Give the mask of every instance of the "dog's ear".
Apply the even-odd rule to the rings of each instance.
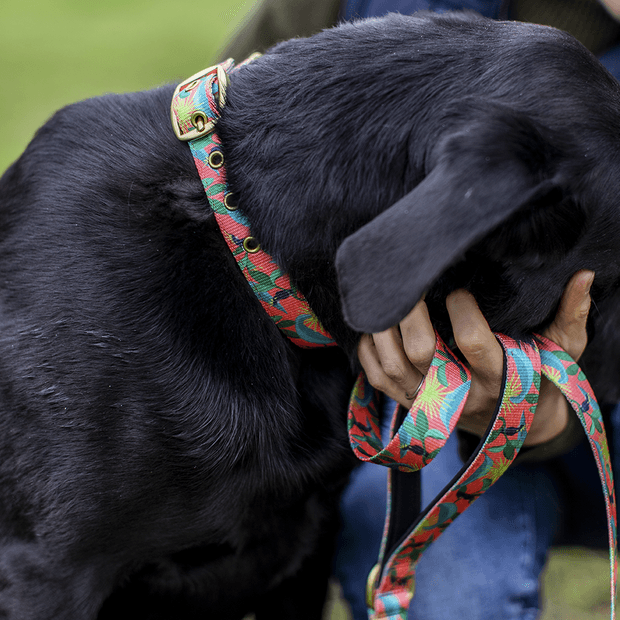
[[[336,264],[345,319],[353,329],[369,333],[380,331],[398,323],[409,312],[425,291],[447,268],[461,258],[465,251],[525,205],[540,201],[547,195],[558,190],[558,181],[551,179],[550,164],[554,157],[549,141],[529,119],[505,110],[495,110],[486,117],[467,124],[440,140],[429,159],[429,174],[409,193],[356,232],[345,239],[337,253]]]

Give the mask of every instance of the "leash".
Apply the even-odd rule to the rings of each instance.
[[[415,570],[424,552],[460,514],[499,479],[517,455],[529,431],[538,400],[541,373],[560,389],[580,419],[595,458],[605,498],[609,539],[611,619],[616,619],[615,606],[618,562],[617,549],[615,492],[608,448],[600,410],[588,381],[579,367],[565,351],[546,338],[538,335],[531,343],[517,341],[500,334],[495,334],[504,351],[505,375],[502,393],[492,424],[477,451],[440,494],[396,542],[391,538],[393,486],[399,471],[415,472],[432,460],[447,439],[464,404],[463,391],[468,391],[470,379],[465,368],[438,337],[435,358],[420,390],[400,427],[396,426],[397,415],[395,411],[388,445],[383,447],[377,410],[380,400],[363,375],[358,378],[349,409],[349,424],[351,444],[358,458],[390,467],[388,482],[388,508],[379,561],[370,573],[367,586],[367,601],[370,620],[406,620],[408,608],[415,590]]]
[[[496,333],[505,355],[503,390],[492,423],[474,455],[430,506],[421,514],[416,503],[417,491],[404,497],[415,509],[416,519],[405,527],[393,507],[393,489],[420,491],[415,481],[420,470],[436,456],[455,427],[468,395],[471,379],[470,373],[439,337],[433,362],[408,412],[394,411],[388,446],[382,444],[378,413],[378,395],[361,373],[353,390],[349,407],[348,423],[350,443],[359,459],[389,466],[388,509],[379,561],[368,577],[367,597],[370,620],[405,620],[415,586],[415,569],[423,553],[460,514],[501,476],[517,455],[529,431],[538,400],[541,373],[560,389],[579,417],[595,457],[605,497],[610,552],[611,618],[615,620],[615,608],[617,573],[616,510],[612,471],[601,412],[585,375],[570,356],[548,339],[538,336],[531,342],[518,341]],[[231,59],[188,78],[176,88],[171,105],[171,121],[177,138],[188,143],[209,202],[226,243],[260,303],[282,332],[296,345],[307,348],[337,345],[322,325],[303,296],[251,233],[250,227],[226,181],[225,156],[215,127],[225,101],[228,74],[253,60],[254,55],[236,67]]]

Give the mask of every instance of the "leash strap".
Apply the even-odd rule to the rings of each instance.
[[[348,419],[349,436],[352,449],[360,460],[397,468],[404,472],[416,471],[428,464],[439,452],[454,429],[465,404],[471,381],[470,372],[454,355],[436,333],[436,352],[422,386],[405,418],[397,429],[392,429],[392,437],[387,446],[383,446],[377,409],[378,405],[374,390],[362,372],[358,378],[350,401]]]
[[[306,300],[269,254],[262,249],[258,240],[251,234],[248,220],[241,211],[234,194],[230,191],[226,178],[225,157],[219,137],[214,129],[225,100],[225,86],[227,82],[227,73],[233,71],[233,60],[228,60],[221,64],[207,69],[189,78],[178,86],[173,97],[171,109],[172,124],[179,139],[188,141],[193,157],[210,205],[222,234],[237,263],[262,306],[284,334],[295,344],[303,348],[336,346],[335,342],[319,321]],[[236,68],[251,61],[252,56]]]
[[[540,362],[531,345],[498,334],[498,339],[504,350],[505,360],[505,378],[503,392],[492,425],[478,451],[444,490],[418,518],[394,549],[387,549],[392,503],[392,474],[388,479],[388,510],[379,562],[369,576],[368,587],[369,616],[373,620],[406,620],[408,607],[414,592],[416,567],[423,553],[459,515],[500,477],[515,458],[529,430],[537,401],[540,382]],[[458,403],[459,415],[466,397],[459,393],[469,389],[469,376],[467,381],[456,386],[458,397],[454,398],[450,389],[445,389],[431,399],[425,395],[426,384],[420,390],[410,409],[421,411],[428,407],[427,402],[432,401],[431,406],[440,411],[454,402]],[[447,348],[438,337],[437,357],[443,359]],[[416,443],[429,433],[423,429],[415,429]],[[455,367],[464,366],[450,353],[450,361]],[[428,461],[422,457],[419,466],[425,465]],[[456,425],[454,419],[449,425]]]
[[[615,620],[615,604],[617,573],[616,516],[612,471],[600,411],[587,380],[578,366],[563,350],[549,340],[539,337],[537,343],[527,343],[496,334],[505,354],[505,377],[502,395],[492,424],[477,451],[450,483],[418,518],[396,544],[389,548],[392,505],[393,476],[402,471],[411,471],[426,464],[433,450],[424,450],[426,457],[421,454],[418,463],[409,462],[403,467],[396,458],[386,458],[381,442],[376,403],[368,407],[369,415],[373,418],[371,443],[374,448],[364,459],[385,464],[391,468],[388,480],[388,508],[379,562],[370,573],[366,590],[370,620],[406,620],[408,608],[415,590],[415,569],[424,552],[469,505],[497,481],[516,457],[530,428],[538,400],[541,372],[561,390],[577,413],[585,428],[598,466],[606,501],[610,550],[611,618]],[[413,445],[425,445],[428,432],[423,416],[421,428],[413,431]],[[420,411],[425,409],[424,384],[410,409]],[[357,392],[369,405],[373,401],[372,388],[365,383],[365,392]],[[395,437],[401,438],[401,428],[395,428],[395,414],[391,431],[392,439],[388,445],[392,446]],[[434,406],[439,411],[450,398],[447,390]],[[438,338],[437,357],[444,359],[446,346]],[[354,432],[351,442],[358,449],[367,447]],[[352,401],[349,412],[350,418],[361,415]],[[452,400],[462,410],[460,395]],[[360,425],[350,421],[350,428],[360,430]],[[456,390],[461,390],[465,382],[457,383]],[[358,386],[363,384],[361,377]]]
[[[576,362],[562,349],[550,340],[538,335],[543,375],[562,392],[577,415],[583,427],[595,459],[605,500],[607,519],[610,563],[611,601],[611,619],[616,619],[617,576],[618,572],[617,519],[617,511],[612,468],[607,439],[600,408],[593,391],[585,375]]]

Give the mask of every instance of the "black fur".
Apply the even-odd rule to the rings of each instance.
[[[363,21],[280,45],[234,75],[219,125],[231,182],[259,240],[290,273],[342,348],[304,352],[286,342],[259,306],[231,257],[210,213],[188,147],[174,139],[167,114],[173,88],[89,100],[59,111],[0,180],[0,617],[13,620],[137,618],[239,618],[253,610],[259,619],[319,619],[329,569],[338,493],[353,462],[345,437],[345,415],[359,330],[374,331],[399,321],[425,290],[439,328],[446,330],[443,300],[451,289],[465,285],[474,293],[493,328],[516,336],[548,324],[569,276],[582,267],[597,271],[593,294],[600,343],[589,362],[604,398],[618,398],[620,253],[620,87],[579,43],[554,29],[461,16],[428,16]]]

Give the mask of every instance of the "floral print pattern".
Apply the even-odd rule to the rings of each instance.
[[[293,343],[304,348],[335,346],[335,342],[319,321],[306,300],[269,254],[263,250],[251,234],[249,222],[237,205],[233,204],[226,178],[225,156],[220,139],[214,130],[202,136],[190,141],[189,145],[207,197],[223,236],[237,263],[265,311]],[[216,65],[199,78],[192,80],[182,86],[172,103],[171,114],[173,123],[177,123],[181,134],[193,130],[191,119],[196,112],[202,112],[209,122],[219,119],[219,110],[216,100],[219,91]],[[229,60],[219,66],[226,71],[233,71],[233,62]]]
[[[529,430],[537,404],[541,374],[547,377],[562,391],[582,422],[597,462],[606,500],[610,549],[611,619],[615,619],[615,607],[617,572],[616,513],[613,479],[606,438],[599,407],[584,374],[568,354],[552,342],[540,336],[530,343],[516,341],[500,334],[496,335],[505,352],[506,379],[499,407],[492,426],[479,451],[459,475],[449,490],[422,513],[401,545],[386,559],[387,519],[379,563],[369,577],[369,617],[373,620],[406,620],[408,608],[415,589],[415,569],[424,551],[478,497],[497,481],[517,455]],[[355,451],[362,450],[365,459],[400,468],[397,456],[393,454],[395,437],[401,437],[399,428],[386,448],[382,447],[377,421],[372,419],[378,409],[373,395],[358,389],[350,406],[350,416],[359,416],[374,435],[362,441],[356,433],[350,438]],[[429,429],[424,422],[415,432],[412,441],[424,446]],[[443,395],[448,399],[450,391],[457,392],[467,383],[456,380]],[[424,404],[423,387],[410,409],[415,409]],[[367,405],[370,419],[358,408],[360,394]],[[431,451],[421,455],[418,464],[422,466],[435,455]],[[438,424],[439,432],[443,435],[443,422],[427,416],[433,425]],[[438,337],[438,356],[443,358],[445,346]],[[409,461],[405,469],[412,470],[418,465]],[[350,429],[360,429],[359,425],[349,420]],[[391,503],[388,499],[388,516]],[[455,371],[449,375],[456,378]],[[462,408],[459,395],[458,406]]]

